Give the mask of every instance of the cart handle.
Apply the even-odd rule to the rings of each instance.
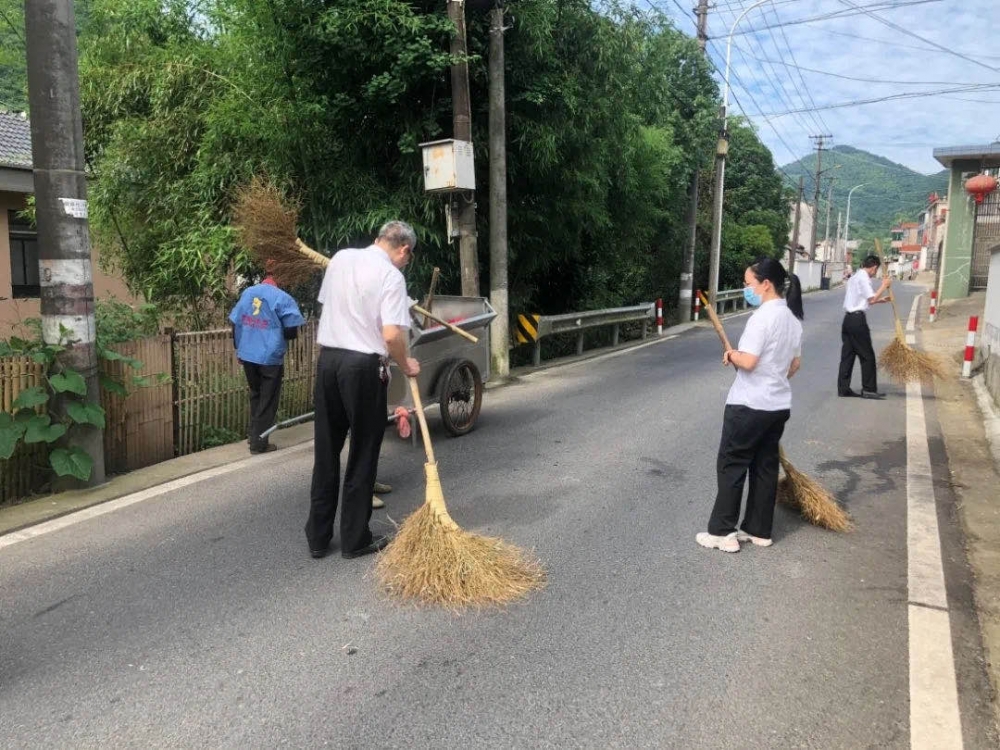
[[[411,309],[422,315],[427,319],[431,320],[449,329],[453,332],[467,339],[473,343],[478,343],[478,338],[464,330],[434,315],[419,305],[413,304]]]

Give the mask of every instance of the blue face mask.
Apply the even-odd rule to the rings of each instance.
[[[752,287],[746,286],[743,291],[745,300],[750,306],[755,307],[762,305],[762,299],[760,295],[753,291]]]

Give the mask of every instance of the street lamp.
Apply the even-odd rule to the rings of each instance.
[[[721,110],[722,128],[717,145],[713,202],[713,226],[710,256],[710,267],[709,290],[710,301],[714,306],[718,290],[721,247],[721,236],[726,155],[728,148],[728,138],[727,125],[729,90],[729,76],[733,33],[740,22],[750,11],[772,0],[759,0],[742,11],[732,24],[727,40],[723,103]]]
[[[846,253],[849,235],[849,229],[851,205],[851,197],[855,189],[863,187],[867,183],[862,183],[851,188],[848,194],[845,225],[844,232],[844,245],[845,261],[846,259]]]

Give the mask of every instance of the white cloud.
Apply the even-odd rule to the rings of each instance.
[[[922,92],[975,84],[1000,84],[1000,48],[995,41],[1000,9],[996,0],[943,0],[904,7],[905,0],[884,0],[901,6],[875,12],[909,31],[996,69],[990,70],[934,47],[863,14],[740,34],[748,30],[850,9],[842,0],[778,0],[749,12],[734,33],[730,80],[733,96],[752,118],[779,165],[808,154],[812,146],[809,135],[833,134],[833,145],[849,145],[879,154],[923,173],[937,172],[943,167],[931,156],[935,147],[988,143],[1000,138],[1000,86],[982,91],[933,95],[834,109],[820,109],[825,106],[912,92]],[[714,3],[709,13],[710,56],[720,70],[724,69],[726,39],[736,16],[754,0]],[[656,4],[674,18],[682,31],[693,33],[693,21],[678,9],[693,6],[692,0],[660,1]],[[799,66],[847,77],[840,78],[781,65],[794,62]],[[816,106],[817,111],[786,115],[779,113]],[[731,114],[738,114],[741,108],[731,99]],[[851,0],[859,5],[870,5],[876,0]],[[913,81],[913,85],[872,81]]]

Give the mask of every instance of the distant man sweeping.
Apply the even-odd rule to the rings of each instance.
[[[273,451],[277,447],[259,436],[275,423],[283,376],[283,364],[288,340],[296,339],[299,328],[305,321],[294,298],[279,287],[269,267],[262,282],[246,289],[229,315],[233,330],[233,337],[238,359],[242,363],[249,388],[250,410],[248,437],[250,452],[256,454]]]
[[[855,359],[860,359],[861,365],[862,386],[861,397],[871,399],[884,399],[884,394],[878,392],[876,359],[865,314],[870,305],[890,301],[884,295],[891,285],[891,281],[887,273],[877,291],[873,289],[871,280],[876,274],[881,264],[879,258],[870,254],[865,259],[860,270],[847,281],[844,303],[845,314],[842,325],[842,353],[838,381],[838,396],[843,397],[852,397],[860,395],[850,388]]]
[[[325,273],[318,300],[323,305],[316,338],[320,346],[315,392],[315,456],[311,490],[310,511],[305,530],[311,557],[322,558],[328,554],[340,492],[340,454],[349,433],[350,447],[344,479],[340,526],[341,555],[347,559],[373,553],[388,545],[387,536],[373,536],[369,527],[378,459],[385,430],[390,357],[406,376],[414,377],[420,373],[419,362],[409,356],[410,303],[401,269],[410,261],[417,240],[413,228],[404,222],[392,221],[383,226],[374,244],[364,249],[344,249],[334,254]]]

